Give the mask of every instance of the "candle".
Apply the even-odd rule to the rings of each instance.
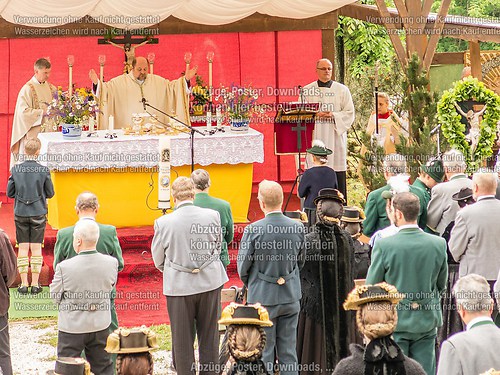
[[[209,109],[206,113],[206,123],[207,131],[211,131],[212,117],[211,109]]]
[[[100,78],[101,84],[103,81],[104,69],[104,65],[106,60],[106,56],[104,55],[99,55],[98,62],[99,60],[100,68]]]
[[[95,123],[94,118],[92,115],[89,119],[89,132],[91,132],[91,133],[95,131]]]
[[[222,125],[222,117],[221,110],[219,105],[217,105],[216,108],[216,113],[217,129],[221,129]]]
[[[68,90],[69,96],[72,96],[73,89],[72,86],[72,69],[74,62],[74,56],[72,55],[68,55],[67,60],[69,67],[69,79]]]
[[[190,52],[186,52],[184,56],[184,60],[186,64],[185,73],[186,75],[189,69],[190,64],[192,56],[192,53]]]
[[[212,92],[212,86],[213,88],[212,81],[212,66],[213,62],[214,52],[211,51],[207,53],[207,58],[209,65],[209,77],[208,81],[209,89],[209,99],[211,102]]]
[[[108,127],[109,131],[114,131],[114,119],[113,115],[110,115],[108,121]]]
[[[171,208],[170,199],[170,153],[171,149],[170,142],[170,137],[164,135],[159,137],[159,156],[158,183],[158,208],[165,210]]]
[[[149,71],[152,75],[153,73],[153,68],[155,57],[155,53],[151,52],[150,52],[147,57],[147,59],[149,63]]]

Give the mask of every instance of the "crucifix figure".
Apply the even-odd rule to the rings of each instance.
[[[472,109],[465,113],[455,101],[454,103],[455,107],[460,114],[466,118],[470,126],[470,130],[466,136],[466,139],[470,142],[471,146],[471,154],[473,155],[478,143],[479,138],[480,134],[480,118],[485,111],[488,105],[484,105],[480,111],[476,112]]]
[[[132,69],[132,63],[135,57],[135,50],[136,48],[146,44],[157,44],[159,39],[150,37],[150,36],[138,38],[133,38],[130,32],[125,32],[122,39],[110,38],[98,39],[98,44],[110,44],[118,48],[123,49],[125,55],[124,68],[124,74],[129,73]]]

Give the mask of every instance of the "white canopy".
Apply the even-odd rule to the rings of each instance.
[[[357,0],[185,0],[153,0],[141,2],[134,0],[94,0],[90,1],[72,0],[0,0],[0,14],[5,20],[14,24],[35,27],[51,27],[76,22],[83,17],[90,16],[98,22],[115,27],[127,29],[134,29],[150,26],[158,23],[169,16],[173,16],[192,23],[211,25],[219,25],[234,22],[244,18],[256,12],[272,16],[299,19],[317,16],[335,10]]]

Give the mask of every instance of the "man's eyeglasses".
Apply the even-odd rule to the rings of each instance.
[[[327,71],[332,71],[332,68],[330,67],[324,67],[322,68],[317,68],[318,70]]]

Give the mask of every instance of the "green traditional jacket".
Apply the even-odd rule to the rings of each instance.
[[[390,190],[390,186],[388,184],[380,188],[369,193],[365,207],[365,214],[366,218],[363,222],[363,234],[370,237],[378,230],[388,227],[390,224],[386,211],[386,200],[382,196],[382,192]],[[427,220],[427,204],[425,200],[425,192],[418,186],[410,185],[410,191],[419,197],[420,203],[420,210],[418,220],[418,224],[420,228],[425,229]]]
[[[366,284],[374,284],[384,281],[396,287],[400,293],[404,293],[405,297],[398,305],[398,323],[395,332],[424,333],[442,325],[442,315],[440,303],[441,294],[445,291],[447,282],[448,272],[446,248],[446,241],[442,238],[423,232],[420,228],[403,226],[399,232],[391,237],[383,238],[377,241],[372,252],[372,262],[367,275]]]
[[[193,203],[195,206],[212,209],[219,212],[220,216],[223,237],[221,253],[221,260],[225,267],[230,263],[228,252],[228,244],[232,242],[234,235],[234,224],[230,205],[227,201],[209,196],[207,193],[201,192],[196,194]]]

